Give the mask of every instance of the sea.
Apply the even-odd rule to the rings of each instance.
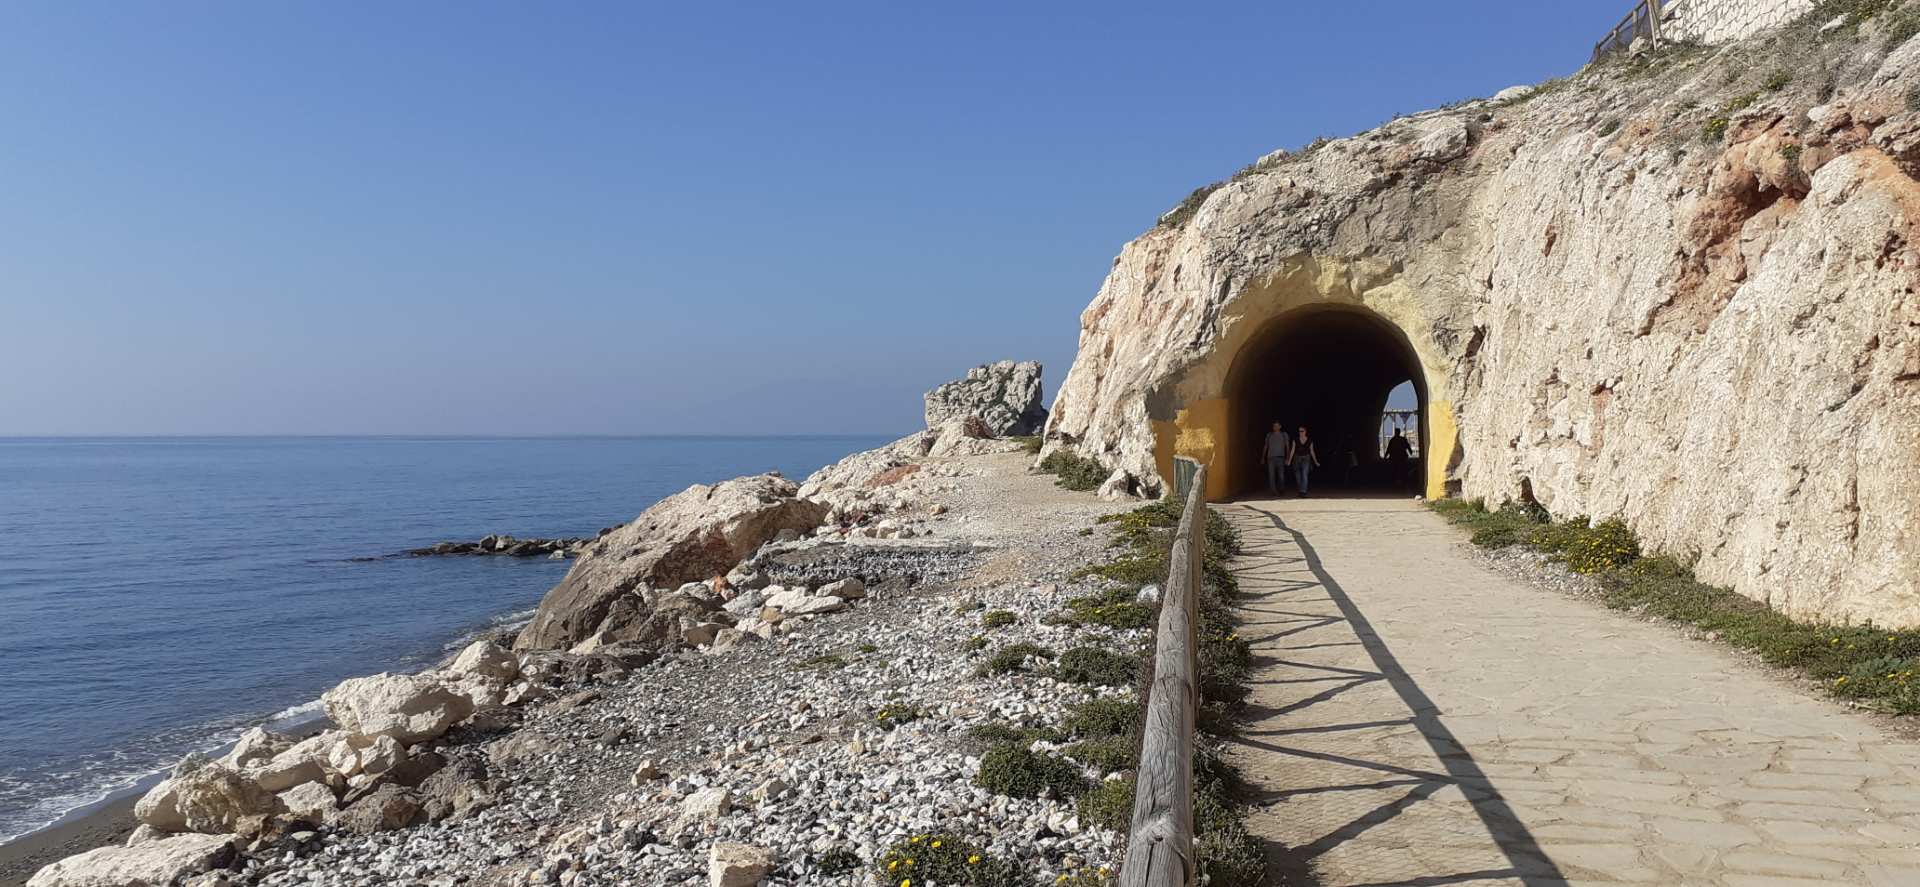
[[[190,752],[218,749],[249,727],[318,718],[318,695],[347,676],[428,667],[477,633],[524,620],[570,562],[496,557],[380,557],[445,540],[474,540],[495,532],[527,537],[588,536],[690,485],[776,469],[795,480],[848,454],[885,443],[882,436],[731,437],[686,436],[613,438],[294,437],[284,438],[0,438],[0,844],[47,825],[148,779]]]

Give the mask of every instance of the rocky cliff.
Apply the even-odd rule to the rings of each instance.
[[[1426,491],[1505,501],[1531,496],[1557,515],[1621,516],[1654,548],[1696,560],[1696,574],[1804,618],[1920,625],[1920,253],[1920,41],[1885,16],[1863,22],[1811,20],[1734,45],[1598,63],[1568,79],[1393,121],[1369,133],[1268,155],[1222,184],[1203,188],[1124,249],[1081,321],[1080,349],[1048,421],[1049,448],[1072,447],[1115,469],[1113,487],[1157,494],[1176,454],[1215,464],[1216,497],[1244,486],[1259,443],[1248,427],[1248,366],[1280,327],[1328,310],[1363,316],[1397,340],[1426,405]]]

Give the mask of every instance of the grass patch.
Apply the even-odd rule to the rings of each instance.
[[[1115,736],[1105,736],[1074,743],[1062,748],[1062,752],[1072,759],[1082,762],[1104,774],[1114,772],[1134,770],[1138,764],[1138,747],[1131,737]]]
[[[1176,228],[1185,226],[1197,213],[1207,198],[1225,184],[1225,182],[1216,182],[1200,187],[1191,192],[1177,205],[1159,218],[1156,226]]]
[[[1135,680],[1141,664],[1139,657],[1090,646],[1071,648],[1061,655],[1056,666],[1056,675],[1062,680],[1074,683],[1099,686],[1125,686]]]
[[[1137,586],[1111,589],[1091,595],[1073,597],[1067,602],[1065,614],[1079,624],[1099,625],[1117,629],[1138,629],[1151,627],[1155,616],[1154,607],[1137,600]]]
[[[856,648],[857,652],[864,654],[872,654],[879,651],[877,645],[870,643],[861,643]]]
[[[1029,455],[1037,455],[1044,446],[1044,438],[1039,435],[1027,435],[1023,436],[1013,436],[1008,439],[1019,443],[1023,451]]]
[[[1618,118],[1606,120],[1600,127],[1597,132],[1598,137],[1604,138],[1613,134],[1621,128],[1621,122]]]
[[[1079,704],[1070,710],[1063,723],[1063,729],[1070,735],[1084,739],[1113,736],[1134,739],[1143,719],[1144,704],[1138,697],[1104,697]]]
[[[1770,92],[1777,92],[1782,90],[1793,82],[1793,73],[1784,69],[1776,69],[1764,80],[1762,85],[1764,90]]]
[[[976,634],[962,643],[961,647],[964,652],[976,652],[984,649],[988,644],[987,638],[983,635]]]
[[[977,669],[976,673],[981,676],[996,675],[1018,672],[1029,672],[1035,670],[1027,664],[1030,659],[1052,660],[1055,656],[1054,651],[1032,643],[1021,642],[1002,647]]]
[[[1889,631],[1868,626],[1828,626],[1798,622],[1751,598],[1700,582],[1686,565],[1671,557],[1646,555],[1631,530],[1615,519],[1589,527],[1583,518],[1560,522],[1543,521],[1510,506],[1490,513],[1480,504],[1445,499],[1432,507],[1453,523],[1472,528],[1474,543],[1489,547],[1518,545],[1550,554],[1575,571],[1593,575],[1606,606],[1696,627],[1721,642],[1752,652],[1772,665],[1794,669],[1822,683],[1831,693],[1873,709],[1901,715],[1920,714],[1920,630]]]
[[[1009,610],[991,610],[983,614],[981,622],[984,628],[991,629],[998,628],[1014,624],[1017,620],[1017,615]]]
[[[1088,790],[1089,786],[1079,767],[1067,759],[1047,753],[1031,751],[1026,744],[1004,742],[988,750],[982,757],[975,784],[992,792],[1010,797],[1037,798],[1044,794],[1063,799],[1076,797]]]
[[[875,715],[875,722],[884,729],[891,729],[900,725],[920,719],[922,715],[920,710],[915,706],[897,703],[891,703],[882,707]]]
[[[836,654],[821,654],[804,659],[801,664],[806,667],[825,669],[835,669],[847,667],[848,663],[845,658]]]
[[[912,836],[893,845],[874,862],[874,873],[880,884],[895,887],[913,884],[968,885],[972,887],[1022,887],[1031,883],[1028,875],[1015,863],[994,857],[979,845],[949,833],[936,832]]]
[[[1097,460],[1085,457],[1063,448],[1047,455],[1038,466],[1042,472],[1056,475],[1056,485],[1065,489],[1077,491],[1095,491],[1107,478],[1111,472]]]

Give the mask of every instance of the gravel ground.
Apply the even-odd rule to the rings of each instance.
[[[975,664],[1001,645],[1026,640],[1060,650],[1082,644],[1118,647],[1142,644],[1147,632],[1041,625],[1038,619],[1094,585],[1069,575],[1102,555],[1106,533],[1093,529],[1097,517],[1130,507],[1055,488],[1050,477],[1028,474],[1025,454],[1004,453],[930,461],[896,519],[917,531],[912,539],[809,540],[769,548],[757,559],[778,584],[815,584],[852,575],[868,580],[870,595],[845,612],[803,618],[791,634],[718,652],[686,651],[641,668],[572,676],[491,733],[467,727],[439,749],[444,755],[489,764],[499,802],[467,819],[363,836],[331,832],[283,841],[284,852],[252,863],[235,881],[270,885],[477,884],[706,884],[713,844],[738,841],[772,851],[771,884],[868,884],[872,862],[898,839],[935,830],[966,836],[1000,858],[1020,860],[1039,884],[1084,867],[1116,866],[1122,836],[1078,822],[1071,801],[997,797],[973,785],[980,749],[964,737],[967,728],[987,722],[1050,725],[1095,691],[1033,673],[977,678]],[[977,606],[1015,611],[1018,622],[990,631],[987,649],[968,654],[960,645],[981,630]],[[918,718],[894,725],[875,718],[886,705],[912,707]]]

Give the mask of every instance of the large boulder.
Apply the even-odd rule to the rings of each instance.
[[[993,437],[1037,434],[1046,424],[1047,411],[1042,405],[1042,366],[1037,362],[1001,361],[973,368],[964,378],[943,384],[925,395],[925,419],[929,429],[938,428],[950,420],[978,416]]]
[[[575,563],[561,583],[547,594],[529,625],[516,637],[515,649],[566,649],[601,631],[612,632],[617,638],[624,623],[648,617],[647,608],[631,607],[615,613],[615,604],[647,587],[674,588],[684,583],[723,575],[782,530],[805,532],[821,524],[829,506],[796,496],[799,488],[785,478],[770,474],[738,478],[713,485],[695,485],[652,506],[629,523],[599,538]],[[611,617],[621,624],[607,625]]]
[[[334,812],[329,824],[338,829],[364,835],[407,827],[424,819],[425,811],[421,796],[413,790],[396,785],[389,784],[380,786],[344,809]]]
[[[402,744],[409,745],[437,737],[475,712],[472,699],[427,676],[389,673],[346,680],[324,694],[322,700],[329,717],[344,730],[367,737],[388,736]]]
[[[167,887],[177,881],[227,864],[234,854],[231,836],[188,834],[146,841],[130,846],[109,846],[68,857],[43,868],[27,881],[27,887]]]
[[[446,668],[446,672],[457,677],[480,677],[504,683],[512,682],[519,675],[519,663],[511,651],[491,640],[477,640],[465,647]]]
[[[272,792],[234,768],[194,755],[177,764],[170,776],[152,789],[135,804],[135,816],[141,822],[165,832],[195,832],[207,834],[227,834],[238,831],[243,818],[281,813],[285,808]]]

